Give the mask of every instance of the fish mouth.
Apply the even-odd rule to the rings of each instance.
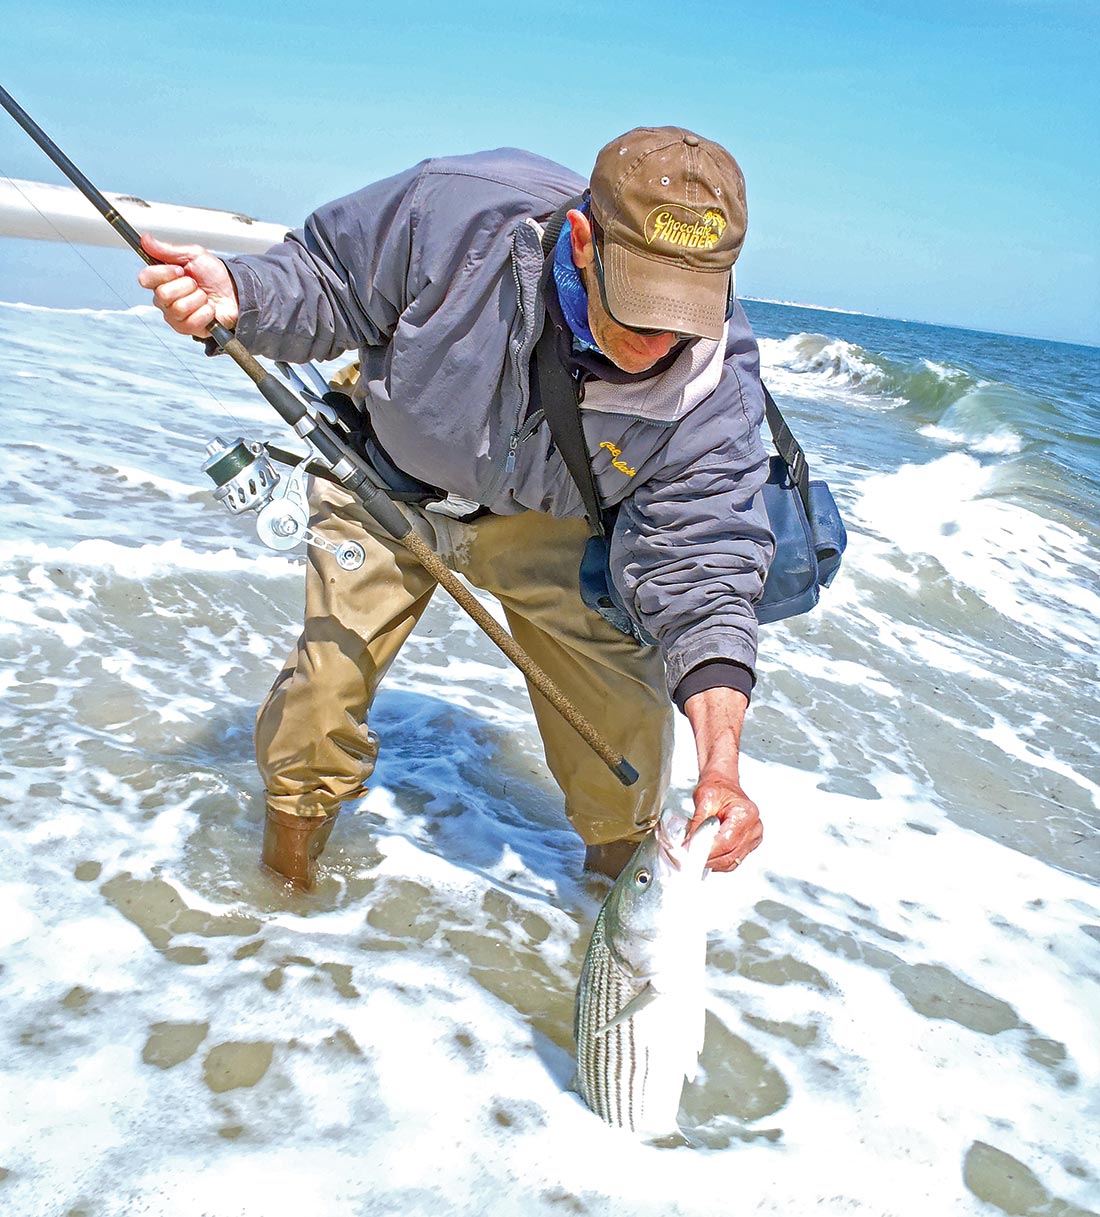
[[[695,846],[696,838],[700,838],[700,845],[709,838],[705,852],[709,857],[710,845],[719,826],[717,817],[710,817],[701,824],[689,838],[687,834],[691,821],[683,816],[667,814],[657,823],[655,835],[659,858],[675,871],[681,871],[685,860],[689,858],[691,851]]]
[[[674,870],[678,871],[682,869],[683,857],[685,850],[685,839],[690,820],[680,815],[665,814],[657,823],[655,836],[659,857]],[[676,834],[675,840],[670,829],[674,829]]]

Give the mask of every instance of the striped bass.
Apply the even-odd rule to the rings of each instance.
[[[684,1082],[695,1078],[705,1021],[704,989],[706,934],[699,898],[707,860],[720,823],[709,818],[685,844],[687,818],[667,811],[655,829],[643,840],[607,896],[595,923],[578,985],[574,1022],[578,1062],[577,1085],[584,1102],[609,1125],[628,1129],[641,1137],[657,1137],[678,1132],[676,1119]]]

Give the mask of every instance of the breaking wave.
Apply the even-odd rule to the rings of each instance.
[[[814,333],[800,333],[781,340],[764,339],[760,342],[762,361],[769,372],[776,370],[810,378],[825,386],[853,390],[871,397],[884,399],[882,404],[893,406],[909,404],[933,411],[941,411],[968,391],[984,384],[961,368],[925,359],[909,363],[898,361],[844,340]]]
[[[1066,438],[1067,416],[1055,403],[1008,383],[981,376],[949,362],[923,358],[903,361],[847,341],[815,333],[799,333],[784,339],[761,339],[760,346],[764,375],[774,391],[800,397],[842,399],[847,407],[890,413],[909,423],[916,432],[943,445],[993,457],[1010,457]]]

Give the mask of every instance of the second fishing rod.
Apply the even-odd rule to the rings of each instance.
[[[333,477],[352,493],[385,532],[406,547],[567,722],[625,786],[637,782],[638,772],[630,762],[613,748],[516,641],[506,632],[414,529],[396,503],[392,501],[370,466],[343,437],[338,427],[313,410],[279,378],[267,370],[225,326],[215,321],[208,332],[215,345],[237,363],[287,424],[314,450]],[[261,513],[274,503],[278,474],[261,472],[259,445],[249,445],[242,438],[232,445],[214,443],[206,468],[218,486],[216,496],[234,513],[255,509]],[[0,104],[147,265],[161,264],[142,247],[140,235],[1,85]],[[301,540],[318,540],[303,520],[305,491],[299,470],[287,481],[277,512],[268,514],[267,527],[260,532],[276,548],[287,548]],[[335,554],[340,565],[352,568],[361,562],[349,546]]]

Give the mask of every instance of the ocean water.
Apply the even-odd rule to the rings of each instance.
[[[284,1214],[858,1214],[870,1217],[1012,1214],[1077,1217],[1100,1210],[1100,586],[1100,350],[748,301],[768,383],[846,516],[851,540],[842,571],[814,614],[762,630],[760,678],[746,731],[744,778],[765,816],[765,843],[736,874],[707,880],[709,1013],[699,1081],[684,1093],[684,1147],[642,1146],[602,1125],[571,1092],[573,991],[604,885],[580,875],[581,854],[546,774],[521,678],[441,595],[391,672],[371,719],[383,748],[370,793],[340,818],[314,895],[293,895],[258,869],[261,802],[249,742],[254,709],[298,632],[302,559],[273,553],[213,502],[199,465],[212,434],[287,439],[242,374],[165,331],[153,309],[69,311],[0,304],[0,800],[0,1211],[7,1217],[280,1217]],[[671,802],[686,804],[695,774],[690,733],[681,722]]]

